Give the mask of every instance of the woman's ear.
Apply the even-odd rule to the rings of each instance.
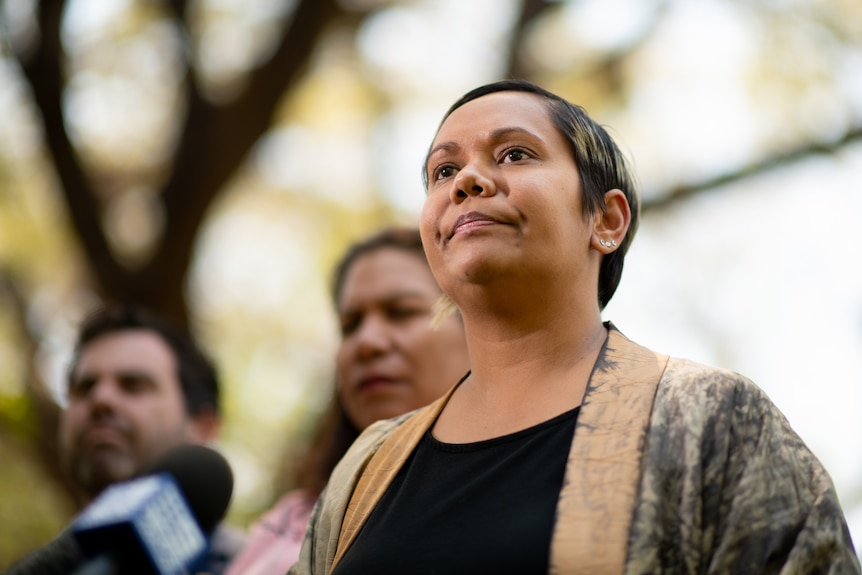
[[[605,212],[600,211],[594,215],[594,228],[591,243],[591,247],[603,253],[609,253],[615,251],[622,243],[628,230],[631,220],[631,211],[627,200],[623,192],[616,188],[605,193]]]

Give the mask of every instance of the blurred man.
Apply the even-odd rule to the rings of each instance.
[[[214,367],[192,341],[156,318],[137,308],[124,306],[104,309],[89,317],[81,327],[67,379],[68,404],[61,417],[59,436],[61,462],[85,506],[111,484],[129,479],[143,471],[157,458],[171,448],[184,444],[203,444],[214,440],[219,430],[219,385]],[[82,560],[67,533],[21,562],[18,573],[62,572]],[[243,536],[221,525],[213,534],[206,572],[218,575],[244,542]]]

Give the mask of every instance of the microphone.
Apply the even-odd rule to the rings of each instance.
[[[169,450],[139,477],[110,486],[76,518],[72,526],[72,533],[80,549],[89,560],[76,571],[74,575],[110,575],[114,574],[181,575],[205,555],[208,548],[208,537],[227,511],[233,488],[233,476],[227,461],[217,451],[198,445],[185,445]]]

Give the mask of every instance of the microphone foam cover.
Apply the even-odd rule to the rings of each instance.
[[[206,533],[210,533],[225,515],[230,502],[233,486],[233,475],[227,460],[218,452],[205,446],[189,444],[172,448],[161,456],[146,470],[145,475],[165,472],[171,474],[177,483],[199,526]]]

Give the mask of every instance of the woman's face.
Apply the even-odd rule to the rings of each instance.
[[[432,308],[441,293],[427,265],[421,255],[403,249],[384,247],[360,256],[349,269],[345,277],[338,303],[342,340],[337,356],[337,374],[338,390],[349,418],[362,430],[375,420],[393,417],[428,404],[440,397],[466,373],[469,365],[462,322],[454,315],[448,316],[438,328],[431,328]]]
[[[510,275],[519,279],[509,284],[526,290],[553,277],[564,275],[567,282],[582,281],[590,252],[591,225],[581,210],[582,192],[579,174],[569,143],[553,124],[545,100],[536,95],[519,92],[499,92],[480,97],[456,109],[442,124],[431,147],[426,166],[428,192],[422,212],[420,229],[429,262],[440,285],[457,303],[459,283],[482,284]]]

